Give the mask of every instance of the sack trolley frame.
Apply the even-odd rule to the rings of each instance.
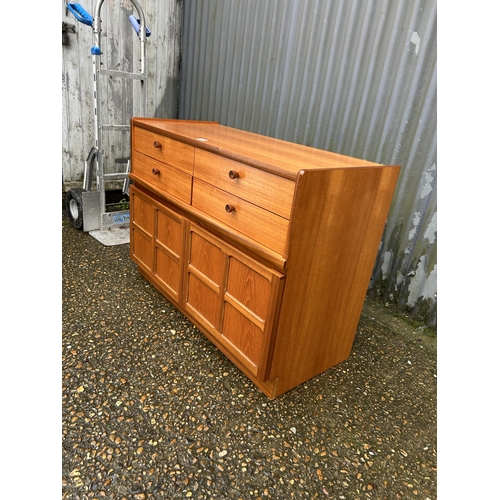
[[[93,28],[93,46],[91,47],[93,74],[94,139],[94,143],[89,152],[85,162],[83,184],[82,188],[71,188],[66,194],[66,210],[71,223],[77,229],[88,232],[104,243],[107,238],[103,239],[98,233],[110,232],[114,229],[127,228],[126,232],[129,239],[130,210],[125,210],[106,212],[106,182],[123,180],[122,193],[129,195],[129,186],[130,158],[128,159],[125,172],[111,173],[106,173],[104,168],[103,141],[103,131],[130,131],[130,124],[103,124],[101,114],[100,76],[128,78],[141,81],[141,102],[140,107],[142,116],[146,116],[146,38],[150,35],[150,31],[141,20],[145,19],[143,9],[137,0],[130,0],[139,17],[129,15],[129,20],[138,36],[140,44],[140,66],[138,72],[131,72],[106,69],[101,61],[101,40],[102,22],[100,14],[104,0],[99,0],[95,6],[93,18],[79,3],[68,3],[67,8],[76,18],[80,22]],[[96,179],[96,190],[92,190],[92,185],[94,174]],[[117,241],[121,243],[126,241]]]

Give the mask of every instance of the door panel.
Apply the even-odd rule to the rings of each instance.
[[[183,221],[182,217],[167,209],[163,208],[157,211],[157,241],[170,249],[173,255],[180,258],[182,251],[183,242],[182,221]]]
[[[189,264],[197,269],[201,273],[218,286],[221,286],[226,256],[219,245],[214,244],[215,242],[206,235],[191,231],[191,248]]]
[[[153,267],[153,254],[152,241],[151,237],[148,237],[137,228],[131,225],[132,236],[130,241],[134,243],[131,246],[131,251],[132,255],[137,262],[151,271]]]
[[[217,329],[220,322],[219,294],[208,286],[194,274],[188,272],[187,295],[187,305],[192,311],[196,315],[205,323],[207,323],[211,327]]]
[[[131,214],[131,228],[130,249],[131,257],[138,263],[151,272],[153,268],[153,243],[154,221],[154,209],[152,201],[150,198],[137,191],[134,186],[130,186],[130,192]]]
[[[174,259],[160,247],[156,247],[156,274],[158,278],[162,283],[170,292],[177,303],[179,300],[179,296],[181,288],[181,269],[180,262]]]
[[[134,190],[132,194],[133,210],[133,220],[134,224],[142,229],[147,235],[151,236],[153,233],[154,220],[153,213],[153,205],[149,197]]]
[[[194,225],[190,225],[188,240],[188,254],[186,278],[186,307],[214,332],[220,330],[221,320],[221,292],[227,259],[218,241]]]
[[[165,207],[159,206],[156,209],[155,269],[155,274],[171,295],[173,300],[178,303],[181,292],[182,278],[182,263],[183,247],[184,219],[179,215]]]
[[[256,271],[244,264],[236,258],[230,257],[229,272],[226,291],[242,304],[263,320],[266,318],[269,308],[269,301],[271,285],[270,281]]]
[[[223,325],[221,335],[229,342],[240,352],[244,355],[255,369],[260,363],[262,355],[262,351],[264,336],[264,331],[244,315],[229,302],[225,301]]]

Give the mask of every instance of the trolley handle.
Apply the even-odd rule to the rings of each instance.
[[[136,18],[134,15],[130,15],[129,18],[129,20],[137,34],[139,34],[140,24],[140,19]],[[145,26],[146,32],[146,37],[149,37],[151,34],[150,30],[146,27]]]
[[[67,6],[68,10],[73,13],[77,20],[82,23],[87,25],[92,26],[93,21],[93,17],[78,3],[68,3]]]

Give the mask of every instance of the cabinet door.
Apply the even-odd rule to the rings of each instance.
[[[265,380],[273,343],[273,325],[281,295],[284,276],[258,262],[198,227],[189,225],[188,256],[186,284],[186,307],[204,326],[218,347],[230,354],[252,373]]]
[[[130,240],[131,256],[138,265],[153,275],[157,280],[157,285],[164,291],[172,301],[178,304],[181,293],[182,281],[182,261],[184,245],[184,229],[185,219],[181,216],[158,201],[149,196],[132,185],[130,189],[131,211],[131,236]]]
[[[209,331],[212,335],[221,330],[221,302],[226,272],[227,258],[224,243],[196,226],[189,225],[187,270],[186,271],[186,288],[185,293],[186,307]]]
[[[155,226],[154,257],[154,272],[161,284],[166,289],[173,300],[178,303],[180,298],[182,279],[182,260],[184,244],[183,237],[184,218],[173,211],[161,205],[155,206]]]
[[[137,190],[134,186],[130,186],[130,252],[132,259],[142,267],[151,272],[153,271],[153,254],[154,216],[154,211],[153,200],[146,195]]]

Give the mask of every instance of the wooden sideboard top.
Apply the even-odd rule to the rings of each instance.
[[[132,125],[143,128],[218,154],[294,180],[300,170],[330,169],[352,167],[365,167],[382,166],[376,163],[269,137],[221,125],[215,122],[207,122],[169,119],[141,118],[132,118]]]

